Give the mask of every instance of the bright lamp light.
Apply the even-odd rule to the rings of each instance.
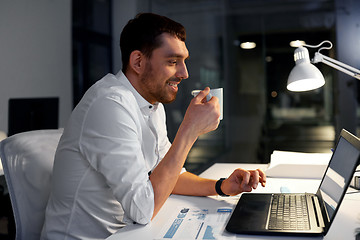
[[[360,80],[360,70],[323,55],[319,52],[323,49],[331,49],[333,44],[329,41],[325,41],[320,44],[316,46],[308,45],[300,46],[295,50],[294,55],[295,66],[290,73],[288,80],[287,87],[288,90],[298,92],[303,91],[307,91],[319,88],[325,84],[324,76],[321,73],[312,63],[316,63],[321,62],[326,64],[351,76]],[[329,43],[331,47],[323,47],[318,50],[315,54],[314,59],[310,62],[309,52],[305,46],[315,48],[319,47],[325,43]]]
[[[252,49],[256,47],[256,43],[254,42],[242,42],[240,45],[241,48],[244,49]]]
[[[294,54],[295,66],[290,73],[287,85],[287,89],[291,91],[307,91],[315,89],[320,87],[324,85],[325,81],[323,76],[319,70],[312,64],[311,64],[308,50],[304,47],[300,47],[296,49]]]

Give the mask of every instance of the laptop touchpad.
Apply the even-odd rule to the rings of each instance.
[[[271,194],[244,193],[239,200],[239,202],[236,207],[230,219],[227,227],[229,228],[228,230],[236,232],[240,232],[248,230],[248,229],[255,230],[255,226],[258,226],[257,230],[265,229],[266,225],[266,222],[270,204]]]

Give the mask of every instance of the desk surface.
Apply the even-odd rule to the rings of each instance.
[[[215,209],[225,207],[234,208],[238,200],[238,197],[198,197],[171,195],[153,221],[146,226],[140,225],[132,225],[122,228],[106,240],[135,239],[159,239],[159,233],[169,221],[169,216],[173,215],[174,210],[180,207],[197,208],[204,208]],[[346,194],[343,202],[333,224],[328,233],[323,239],[329,240],[348,239],[355,239],[355,230],[360,228],[360,209],[359,205],[360,199],[360,193],[355,194]],[[268,178],[266,188],[259,187],[253,192],[280,192],[280,187],[285,187],[289,188],[290,192],[316,192],[320,181],[315,179],[292,179]],[[251,169],[261,168],[266,169],[267,165],[263,164],[215,164],[201,174],[201,177],[217,179],[221,177],[226,177],[230,175],[234,169],[238,168]],[[309,238],[269,236],[232,235],[234,239],[298,239],[322,239],[320,238]],[[218,239],[229,239],[228,236],[217,238]]]
[[[4,175],[3,167],[2,164],[1,157],[0,159],[0,176]]]

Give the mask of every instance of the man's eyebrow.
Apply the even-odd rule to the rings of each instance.
[[[170,54],[165,57],[167,58],[184,58],[184,55],[180,54]],[[190,58],[189,54],[186,58],[185,56],[185,60],[188,60]]]

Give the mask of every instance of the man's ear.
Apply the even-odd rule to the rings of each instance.
[[[129,66],[132,70],[138,74],[139,74],[143,71],[142,70],[144,63],[144,59],[145,59],[143,54],[138,50],[133,50],[135,51],[131,52],[129,62]]]

